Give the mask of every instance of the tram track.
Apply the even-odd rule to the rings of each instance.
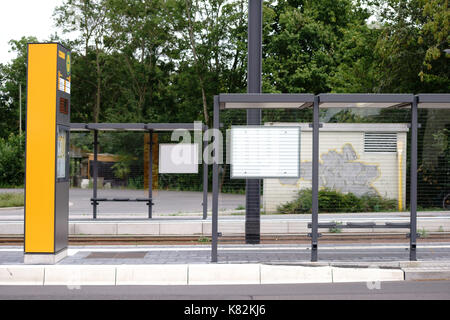
[[[211,237],[199,236],[131,236],[127,235],[119,236],[97,236],[86,235],[80,236],[69,236],[69,245],[206,245],[211,243]],[[336,234],[330,233],[321,235],[320,243],[369,243],[409,243],[409,239],[405,234],[395,233],[373,233],[369,234],[355,233]],[[307,244],[311,241],[307,234],[289,235],[281,235],[267,235],[261,236],[260,244]],[[424,237],[418,238],[418,242],[450,242],[450,233],[444,232],[430,233]],[[23,236],[0,236],[0,246],[13,245],[23,245]],[[223,236],[219,238],[219,244],[245,244],[245,236],[238,236]]]

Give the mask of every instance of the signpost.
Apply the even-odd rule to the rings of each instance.
[[[249,0],[248,19],[248,84],[247,93],[261,93],[262,83],[261,76],[262,78],[262,0]],[[248,179],[246,182],[246,214],[245,235],[247,244],[259,244],[260,240],[260,204],[261,180],[257,179]],[[247,125],[261,125],[261,109],[249,109],[247,112]]]

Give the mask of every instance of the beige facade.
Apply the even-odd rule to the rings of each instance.
[[[359,196],[366,194],[379,195],[391,199],[396,199],[400,210],[405,208],[406,180],[406,152],[408,128],[407,124],[339,123],[324,123],[320,130],[319,147],[320,162],[319,173],[319,187],[332,189],[345,193],[353,193]],[[264,125],[283,126],[301,126],[301,174],[299,179],[264,179],[263,188],[263,208],[265,212],[270,213],[276,212],[278,206],[295,199],[299,189],[311,188],[312,178],[312,130],[307,123],[268,123]]]

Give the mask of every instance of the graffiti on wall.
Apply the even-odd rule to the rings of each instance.
[[[374,165],[366,164],[358,160],[358,156],[351,144],[345,144],[342,148],[342,153],[332,149],[321,155],[321,162],[319,165],[319,187],[330,189],[346,193],[352,193],[358,196],[367,195],[376,195],[377,191],[372,184],[379,176],[378,165]],[[302,162],[301,167],[300,178],[306,180],[312,180],[312,162]],[[290,185],[297,185],[298,179],[280,179],[280,183]]]

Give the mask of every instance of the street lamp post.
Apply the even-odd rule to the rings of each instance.
[[[19,133],[21,136],[22,132],[22,106],[21,108],[22,102],[22,90],[21,83],[19,83]]]
[[[262,0],[249,0],[248,15],[248,89],[248,93],[261,93],[262,63]],[[251,244],[259,244],[260,240],[260,187],[261,181],[258,179],[248,179],[246,182],[246,222],[245,227],[246,243]],[[261,109],[249,109],[247,112],[247,125],[261,125]]]

